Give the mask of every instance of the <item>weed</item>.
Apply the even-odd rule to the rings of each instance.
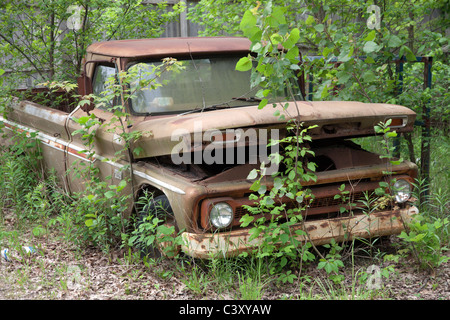
[[[442,218],[433,219],[427,218],[422,215],[416,215],[411,223],[407,225],[407,230],[402,232],[399,236],[407,245],[406,249],[413,253],[421,267],[433,271],[442,264],[450,260],[450,258],[443,253],[448,250],[447,246],[448,244],[450,223],[448,218],[440,219]]]
[[[245,300],[261,300],[264,292],[264,288],[265,284],[261,280],[259,277],[253,277],[248,275],[244,275],[238,274],[239,285],[238,292],[239,294],[238,299]]]
[[[185,277],[181,280],[186,286],[187,288],[196,294],[201,295],[205,293],[208,287],[209,282],[207,278],[207,274],[196,265],[194,265],[189,271],[184,274]]]
[[[320,261],[318,265],[318,269],[324,269],[329,276],[332,281],[336,283],[339,283],[343,281],[344,277],[342,274],[339,274],[339,269],[345,266],[344,265],[341,259],[340,251],[342,250],[342,247],[340,246],[332,239],[330,244],[323,245],[325,248],[330,249],[325,258],[320,259]]]

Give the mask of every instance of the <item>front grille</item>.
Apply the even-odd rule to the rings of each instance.
[[[319,214],[328,213],[339,212],[340,208],[343,207],[350,208],[350,204],[352,204],[352,208],[360,208],[363,206],[361,200],[366,199],[366,193],[371,197],[374,190],[367,190],[365,191],[360,191],[352,193],[347,195],[345,199],[341,198],[335,199],[334,196],[317,197],[309,204],[307,212],[308,216]],[[243,216],[249,212],[246,208],[242,206],[238,206],[235,210],[235,221],[238,222]],[[286,210],[291,209],[298,207],[303,207],[307,204],[303,202],[300,206],[296,201],[290,201],[286,203]]]
[[[345,202],[348,203],[355,203],[357,204],[360,200],[365,199],[365,192],[355,192],[349,196],[349,199],[344,200],[340,198],[335,200],[333,195],[332,197],[317,198],[313,200],[309,207],[312,208],[327,207],[341,205]],[[374,191],[369,191],[369,195]]]

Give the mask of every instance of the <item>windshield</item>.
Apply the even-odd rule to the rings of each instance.
[[[182,66],[182,70],[164,71],[157,77],[152,71],[161,66],[163,62],[141,62],[135,64],[128,69],[135,68],[137,77],[136,81],[154,79],[151,84],[153,88],[148,87],[143,90],[137,90],[131,100],[131,105],[134,112],[143,114],[164,113],[181,113],[193,110],[200,110],[213,106],[234,107],[259,104],[254,98],[259,88],[251,88],[251,71],[246,72],[236,71],[235,67],[240,57],[219,57],[183,60],[179,60]],[[133,83],[130,88],[133,90]]]

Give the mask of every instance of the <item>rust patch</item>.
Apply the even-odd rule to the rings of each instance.
[[[324,222],[320,224],[320,227],[322,228],[326,228],[330,225],[329,224],[328,222]]]

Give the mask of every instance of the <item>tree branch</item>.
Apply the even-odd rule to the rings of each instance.
[[[18,46],[11,40],[7,38],[2,34],[0,32],[0,38],[1,38],[8,43],[24,57],[33,67],[39,74],[43,79],[44,77],[40,70],[30,57]]]

